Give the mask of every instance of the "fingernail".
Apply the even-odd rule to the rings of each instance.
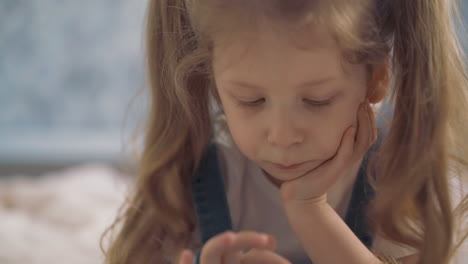
[[[234,239],[235,235],[235,233],[230,231],[229,231],[227,232],[226,233],[226,240],[228,241],[232,241]]]
[[[261,239],[263,243],[264,243],[268,242],[269,236],[264,234],[262,236],[261,234]]]

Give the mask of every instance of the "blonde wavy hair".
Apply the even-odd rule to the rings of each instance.
[[[172,263],[183,248],[198,248],[193,242],[197,227],[191,184],[205,149],[211,138],[215,119],[210,98],[216,98],[211,66],[213,37],[220,32],[234,32],[253,28],[260,19],[268,19],[273,28],[284,29],[284,32],[307,32],[309,26],[324,26],[330,31],[343,51],[343,59],[367,65],[371,77],[379,65],[390,63],[389,73],[394,81],[388,98],[394,108],[393,118],[389,124],[389,132],[379,151],[371,161],[377,177],[374,187],[378,192],[368,211],[374,230],[389,239],[420,250],[420,263],[448,263],[450,256],[467,236],[465,229],[457,242],[454,236],[457,216],[466,217],[468,198],[464,197],[454,212],[449,187],[452,177],[458,177],[463,184],[467,180],[461,174],[468,171],[468,98],[467,94],[468,80],[462,52],[456,36],[453,17],[459,17],[455,2],[447,0],[366,0],[333,1],[241,0],[149,0],[147,18],[146,45],[150,108],[144,136],[144,146],[138,158],[137,177],[134,188],[113,224],[103,235],[101,242],[107,237],[111,244],[104,250],[107,263]]]

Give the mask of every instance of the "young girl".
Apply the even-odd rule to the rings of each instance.
[[[111,229],[117,233],[106,253],[106,263],[195,263],[207,264],[236,263],[455,263],[457,249],[466,238],[466,230],[460,229],[468,201],[459,190],[465,181],[468,159],[467,76],[451,19],[456,9],[449,0],[296,0],[150,0],[148,9],[147,48],[151,106],[135,191]],[[371,104],[383,102],[375,121]]]

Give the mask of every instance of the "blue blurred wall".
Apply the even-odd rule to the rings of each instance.
[[[115,159],[121,151],[122,131],[125,127],[130,127],[135,118],[130,112],[124,125],[124,118],[131,99],[143,84],[144,79],[142,41],[143,22],[146,0],[1,0],[0,5],[0,163],[15,163],[109,160]]]

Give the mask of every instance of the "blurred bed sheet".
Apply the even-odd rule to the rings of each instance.
[[[87,164],[81,166],[71,167],[61,171],[47,173],[39,176],[17,175],[9,175],[0,179],[0,264],[52,264],[56,263],[79,264],[102,263],[103,259],[99,246],[100,235],[113,220],[123,199],[130,179],[114,168],[104,164]]]
[[[103,262],[103,257],[99,247],[99,239],[105,228],[111,224],[126,194],[131,178],[110,166],[103,164],[88,164],[75,167],[71,167],[61,171],[51,172],[39,176],[17,175],[9,175],[0,179],[0,264],[7,264],[95,264]],[[468,259],[468,244],[464,243],[461,256]]]

